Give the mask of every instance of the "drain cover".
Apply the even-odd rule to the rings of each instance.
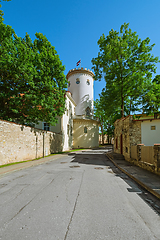
[[[70,166],[70,168],[77,168],[81,166],[79,166]]]
[[[104,169],[105,168],[99,167],[95,167],[95,169],[100,170]]]

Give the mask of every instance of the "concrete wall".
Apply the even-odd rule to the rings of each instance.
[[[6,164],[8,163],[21,161],[34,159],[40,157],[49,155],[51,153],[57,152],[61,152],[63,148],[62,143],[62,136],[61,134],[57,134],[49,131],[45,131],[38,129],[25,126],[17,124],[11,122],[3,121],[0,120],[0,165]]]
[[[154,119],[156,120],[148,121],[143,121],[141,124],[142,139],[142,143],[146,146],[154,146],[154,144],[156,144],[160,143],[160,119]]]
[[[74,119],[73,124],[73,137],[74,135],[73,142],[73,147],[76,148],[89,148],[98,147],[99,145],[99,126],[97,121],[84,119]],[[84,133],[84,128],[86,127],[87,129],[87,133]]]

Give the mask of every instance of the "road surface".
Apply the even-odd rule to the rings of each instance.
[[[146,194],[135,183],[122,173],[110,162],[102,151],[95,150],[76,154],[65,155],[60,159],[48,162],[44,164],[3,175],[0,179],[0,239],[5,240],[22,240],[26,239],[33,240],[108,240],[149,240],[160,239],[160,215],[140,196]]]

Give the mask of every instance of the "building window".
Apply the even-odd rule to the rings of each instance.
[[[87,127],[84,127],[84,133],[87,133]]]
[[[90,116],[91,111],[89,107],[87,107],[86,110],[86,115],[89,116]]]
[[[88,84],[86,85],[90,85],[90,80],[88,78],[86,83]]]
[[[44,122],[43,125],[43,129],[46,131],[50,131],[50,125],[48,123]]]
[[[68,83],[68,87],[70,87],[70,80]]]
[[[118,149],[118,139],[116,137],[116,149]]]
[[[67,133],[69,137],[69,125],[67,125]]]
[[[151,130],[156,130],[156,126],[151,126]]]
[[[76,84],[79,84],[80,82],[79,78],[76,79]]]

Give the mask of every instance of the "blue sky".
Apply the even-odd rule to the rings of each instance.
[[[67,74],[69,70],[76,67],[76,63],[80,58],[82,62],[81,67],[92,68],[91,59],[98,56],[98,48],[97,41],[103,33],[107,36],[110,30],[112,29],[119,31],[121,25],[125,22],[130,24],[129,27],[138,34],[142,40],[148,37],[151,39],[151,44],[155,43],[155,46],[152,52],[154,56],[160,56],[160,20],[159,16],[160,4],[160,0],[98,0],[85,0],[77,1],[69,0],[67,1],[63,0],[59,1],[53,0],[13,0],[10,2],[1,2],[4,13],[4,23],[13,27],[17,35],[24,38],[26,31],[34,41],[36,31],[44,34],[55,48],[57,51],[63,64],[66,67],[65,74]],[[104,81],[98,82],[96,80],[94,90],[95,100],[105,85]],[[157,65],[157,74],[160,74],[160,62]]]

